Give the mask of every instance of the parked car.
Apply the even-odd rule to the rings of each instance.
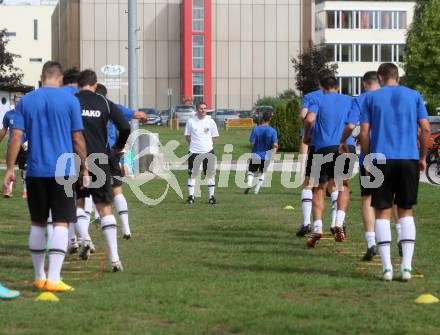
[[[241,118],[251,118],[252,116],[252,111],[250,110],[241,110],[237,112],[240,119]]]
[[[155,109],[151,108],[140,108],[142,109],[138,109],[146,114],[147,114],[147,121],[143,123],[149,125],[159,125],[162,123],[161,118],[159,114]]]
[[[274,111],[273,107],[271,106],[257,106],[253,108],[252,113],[252,118],[254,119],[254,123],[255,123],[260,126],[262,118],[264,112],[269,112],[273,113]]]
[[[210,109],[212,110],[207,110],[206,115],[212,118],[214,117],[215,110]]]
[[[166,110],[162,110],[159,112],[161,119],[161,124],[163,125],[167,125],[169,124],[170,116],[170,109],[164,109]]]
[[[225,124],[227,119],[238,119],[238,115],[236,111],[232,109],[218,109],[215,111],[214,120],[219,124]]]
[[[176,117],[178,121],[179,124],[186,124],[187,121],[196,114],[195,106],[193,105],[177,105],[172,107],[170,115],[171,119],[172,118]]]

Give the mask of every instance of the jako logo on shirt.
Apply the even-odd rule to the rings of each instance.
[[[98,110],[82,110],[82,116],[93,117],[99,118],[101,116],[101,112]]]

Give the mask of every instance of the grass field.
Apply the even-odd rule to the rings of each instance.
[[[316,250],[307,250],[302,239],[295,238],[294,233],[300,220],[299,190],[287,190],[281,187],[277,173],[271,189],[263,188],[261,194],[244,196],[242,190],[232,185],[228,188],[219,188],[217,194],[219,205],[213,208],[206,204],[206,193],[191,207],[186,207],[181,199],[172,191],[159,206],[147,207],[136,200],[127,188],[133,238],[129,241],[119,240],[120,252],[125,268],[123,273],[110,273],[104,258],[105,246],[99,230],[91,226],[91,233],[99,249],[87,264],[69,256],[63,271],[64,280],[76,288],[75,292],[58,295],[60,303],[33,302],[39,293],[32,288],[33,272],[27,245],[29,225],[25,202],[17,196],[12,199],[0,199],[0,281],[23,292],[23,296],[18,300],[0,303],[0,334],[277,334],[440,334],[439,305],[418,305],[413,302],[419,294],[428,293],[440,296],[440,269],[437,265],[439,253],[440,224],[438,218],[438,189],[427,185],[421,185],[416,215],[417,227],[417,244],[414,264],[417,276],[409,283],[397,281],[387,283],[381,282],[381,269],[378,258],[372,263],[366,264],[359,261],[364,249],[359,210],[359,193],[355,182],[351,208],[347,216],[349,240],[338,244],[325,238]],[[162,180],[155,180],[143,185],[148,196],[159,196],[166,186]],[[177,173],[185,194],[185,173]],[[393,245],[394,265],[398,269],[397,248]],[[293,204],[295,210],[283,210],[286,204]],[[327,219],[323,224],[328,231]]]

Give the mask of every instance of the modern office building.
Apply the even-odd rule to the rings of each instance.
[[[196,101],[205,100],[210,108],[223,108],[250,109],[259,97],[274,95],[288,89],[295,89],[295,81],[291,58],[298,55],[312,37],[311,0],[138,0],[139,50],[139,106],[161,108],[191,100]],[[75,66],[95,69],[101,81],[108,86],[110,98],[127,104],[127,70],[128,64],[127,39],[127,0],[61,0],[52,17],[53,46],[52,57],[61,61],[65,67]]]
[[[338,74],[343,94],[357,95],[361,93],[361,78],[366,71],[377,70],[379,64],[383,62],[392,62],[400,64],[403,60],[407,30],[412,20],[415,1],[347,1],[315,0],[313,10],[314,14],[314,42],[317,44],[324,43],[332,61],[338,63]]]
[[[23,84],[37,87],[40,77],[42,64],[46,61],[51,59],[51,17],[57,1],[35,1],[5,1],[0,4],[0,29],[7,29],[7,34],[9,38],[7,49],[10,52],[21,56],[14,61],[14,65],[22,70],[24,74]]]

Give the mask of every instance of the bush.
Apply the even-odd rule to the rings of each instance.
[[[301,124],[298,111],[300,104],[297,98],[286,103],[285,101],[279,100],[274,109],[275,111],[274,115],[271,120],[271,126],[277,130],[279,143],[279,151],[290,152],[299,151],[300,139],[299,135],[301,127]]]

